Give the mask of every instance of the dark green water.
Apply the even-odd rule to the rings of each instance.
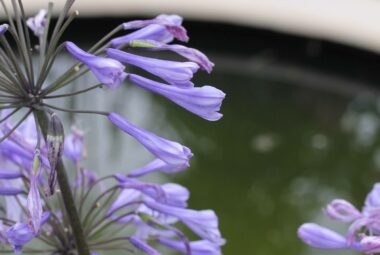
[[[323,252],[310,249],[300,242],[296,235],[297,227],[305,221],[314,221],[341,230],[345,229],[324,218],[320,209],[333,198],[338,197],[350,200],[359,207],[372,185],[380,177],[380,155],[378,133],[380,125],[380,105],[375,98],[363,96],[355,98],[349,98],[305,87],[259,79],[252,75],[217,69],[212,76],[201,75],[196,78],[196,84],[211,84],[225,91],[227,95],[222,111],[226,117],[215,123],[205,121],[191,114],[162,98],[130,86],[121,89],[116,92],[93,93],[88,96],[77,98],[73,105],[82,108],[94,108],[118,111],[137,124],[162,136],[179,141],[191,148],[195,155],[190,170],[174,177],[157,175],[153,178],[163,181],[175,181],[188,187],[191,192],[190,206],[195,209],[214,209],[220,217],[220,229],[228,242],[222,252],[227,255],[275,255],[338,254],[334,252]],[[126,172],[147,162],[151,157],[142,147],[131,138],[111,127],[107,120],[95,117],[83,117],[77,121],[88,133],[87,143],[90,157],[88,165],[99,173]]]

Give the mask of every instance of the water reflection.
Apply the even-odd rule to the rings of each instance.
[[[326,219],[319,210],[333,198],[338,197],[348,199],[358,206],[379,176],[380,163],[379,130],[380,125],[379,102],[375,98],[367,97],[352,99],[289,84],[257,79],[252,75],[243,75],[233,72],[220,71],[216,70],[213,76],[199,76],[196,84],[214,84],[226,92],[228,96],[223,107],[224,118],[218,123],[207,122],[187,112],[166,100],[129,85],[114,92],[106,90],[102,93],[97,92],[84,96],[79,96],[73,101],[62,103],[67,106],[86,109],[105,109],[119,112],[135,123],[162,136],[179,141],[191,148],[195,154],[190,171],[169,178],[190,188],[192,195],[190,206],[197,209],[213,208],[219,213],[221,229],[228,242],[224,249],[225,255],[270,254],[294,255],[339,254],[311,249],[302,244],[296,237],[296,229],[304,221],[313,221],[342,230],[340,226]],[[87,141],[90,158],[87,163],[90,168],[103,173],[120,171],[126,172],[149,161],[152,156],[131,138],[111,127],[105,118],[90,116],[82,116],[75,119],[79,126],[83,126],[89,137]],[[75,85],[79,89],[96,83],[90,78]],[[167,179],[160,174],[154,178]]]

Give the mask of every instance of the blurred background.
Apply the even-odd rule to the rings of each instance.
[[[297,239],[296,230],[304,221],[314,221],[342,232],[346,227],[327,220],[321,210],[332,198],[340,197],[351,201],[360,208],[367,193],[380,177],[380,100],[378,96],[380,80],[379,70],[380,56],[380,0],[201,0],[183,1],[161,0],[111,0],[105,1],[77,0],[76,8],[82,13],[64,37],[85,47],[92,44],[120,23],[138,18],[150,18],[162,13],[183,15],[190,38],[189,46],[202,50],[216,65],[213,74],[198,73],[194,84],[202,85],[209,84],[221,89],[227,94],[222,110],[225,116],[221,121],[213,123],[202,120],[160,97],[129,85],[117,91],[96,92],[67,101],[55,103],[77,108],[117,111],[135,123],[164,137],[179,141],[191,148],[195,155],[190,170],[174,176],[157,175],[152,178],[183,184],[191,190],[190,207],[197,209],[214,209],[220,217],[220,228],[227,242],[223,249],[224,255],[271,254],[293,255],[340,254],[310,249]],[[89,151],[88,167],[100,173],[127,172],[148,162],[152,156],[131,138],[114,129],[105,119],[83,116],[67,116],[86,131]],[[46,0],[25,0],[27,10],[32,14],[46,6]],[[62,56],[52,75],[60,75],[73,61],[67,56]],[[93,83],[90,76],[75,84],[74,88]],[[56,10],[64,4],[64,0],[55,0]],[[162,58],[176,58],[172,54]]]

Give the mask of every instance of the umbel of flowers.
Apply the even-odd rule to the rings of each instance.
[[[174,173],[186,170],[193,155],[190,149],[178,143],[159,136],[137,126],[115,112],[60,108],[49,103],[50,99],[71,97],[94,90],[116,89],[128,82],[164,97],[181,107],[209,121],[217,121],[223,116],[219,112],[225,93],[211,86],[195,86],[191,80],[196,72],[201,69],[210,73],[214,65],[201,51],[176,44],[170,44],[175,40],[185,43],[188,39],[187,33],[182,24],[182,18],[176,15],[160,15],[153,19],[128,22],[120,25],[86,51],[80,48],[73,42],[61,42],[61,37],[79,12],[70,10],[75,0],[67,0],[56,22],[51,21],[53,3],[32,18],[27,18],[21,0],[10,0],[10,6],[0,0],[9,22],[0,26],[0,155],[0,252],[51,254],[94,254],[108,250],[124,250],[127,255],[137,249],[149,255],[157,255],[161,246],[186,254],[199,255],[221,255],[220,247],[225,243],[218,229],[218,218],[212,210],[199,211],[186,208],[190,193],[186,188],[174,183],[159,184],[144,182],[138,178],[153,172]],[[153,161],[133,171],[98,178],[91,170],[85,168],[82,163],[85,153],[83,132],[74,127],[68,135],[64,136],[64,127],[57,113],[62,112],[93,114],[105,117],[110,123],[137,140],[155,157]],[[58,55],[64,51],[73,56],[73,65],[51,84],[47,79]],[[141,56],[130,52],[131,48],[142,51],[171,51],[183,57],[185,61],[172,61]],[[87,73],[92,73],[98,80],[97,84],[78,88],[76,92],[65,94],[58,92]],[[73,162],[75,167],[75,181],[69,182],[62,157]],[[152,79],[124,71],[126,65],[135,66],[157,77]],[[200,238],[189,240],[181,230],[186,227]],[[39,41],[37,46],[31,44],[31,36],[36,36]],[[31,60],[38,57],[38,61]]]
[[[333,250],[352,250],[369,254],[380,253],[380,185],[378,182],[367,196],[362,210],[358,209],[348,201],[341,199],[336,199],[329,203],[324,210],[324,212],[330,219],[347,224],[350,224],[345,234],[340,234],[328,228],[312,223],[304,223],[298,230],[298,236],[309,246],[320,249]]]

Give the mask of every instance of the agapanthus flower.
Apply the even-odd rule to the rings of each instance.
[[[66,49],[77,59],[84,64],[90,69],[100,82],[110,88],[114,89],[121,85],[126,78],[126,74],[124,71],[125,67],[119,62],[113,59],[95,56],[88,53],[84,51],[71,42],[66,42]]]
[[[174,44],[166,44],[158,41],[150,40],[133,40],[128,43],[128,45],[133,48],[139,48],[154,51],[172,51],[184,57],[190,61],[198,64],[201,68],[210,74],[215,64],[209,60],[205,54],[196,49],[187,47],[182,45]]]
[[[127,44],[133,40],[153,40],[164,43],[168,43],[173,41],[174,37],[173,33],[168,29],[169,27],[162,24],[153,23],[153,22],[149,20],[150,24],[145,23],[146,26],[138,30],[123,36],[115,38],[111,40],[112,46],[116,48],[121,46]],[[171,24],[172,28],[174,26],[180,27],[182,23],[182,17],[175,15],[160,15],[155,18],[159,20],[165,20],[166,24]],[[123,23],[123,28],[132,27],[125,22],[125,26]]]
[[[28,252],[55,254],[74,254],[88,255],[112,248],[132,252],[139,250],[147,254],[158,255],[155,246],[161,244],[183,253],[191,254],[220,255],[220,248],[225,242],[220,233],[216,214],[211,210],[196,211],[188,208],[189,190],[177,183],[148,183],[137,178],[153,172],[174,173],[183,171],[190,166],[191,150],[177,142],[164,138],[138,127],[116,113],[89,109],[68,109],[50,104],[49,100],[70,97],[105,87],[116,89],[124,83],[128,75],[125,71],[126,67],[136,66],[156,76],[160,81],[149,80],[141,76],[129,74],[129,82],[163,96],[189,111],[205,119],[214,121],[221,118],[220,107],[225,95],[222,91],[210,86],[194,88],[192,77],[201,68],[209,73],[214,65],[201,51],[176,44],[169,44],[175,39],[184,42],[189,40],[186,30],[182,25],[182,18],[176,15],[160,15],[153,19],[132,21],[121,24],[87,50],[80,49],[75,43],[68,41],[59,44],[64,33],[79,12],[69,12],[76,0],[66,0],[65,5],[56,22],[51,22],[53,3],[33,17],[26,19],[23,1],[14,1],[12,5],[13,11],[8,10],[6,4],[2,4],[9,23],[0,26],[0,73],[0,102],[2,106],[0,114],[0,205],[0,244],[9,246],[17,254]],[[101,177],[83,165],[83,160],[87,158],[83,132],[74,128],[65,138],[65,125],[57,112],[93,114],[108,118],[111,123],[140,142],[156,159],[139,169]],[[187,63],[139,56],[129,52],[131,47],[140,50],[169,50],[187,58]],[[56,59],[64,49],[73,57],[73,66],[54,79],[50,75]],[[58,93],[62,89],[87,74],[92,74],[97,78],[98,84],[80,88],[70,93]],[[185,225],[202,240],[189,240],[181,230]],[[29,249],[29,244],[38,238],[45,247]],[[31,39],[29,28],[38,39],[38,45],[31,45],[35,40]],[[65,161],[72,161],[68,165],[73,168],[66,172]],[[12,42],[4,33],[9,29],[12,36]],[[121,226],[126,232],[117,231]],[[144,43],[150,47],[139,47]],[[76,175],[68,177],[68,172]],[[110,236],[110,231],[116,234]]]
[[[193,74],[197,72],[199,68],[198,64],[191,62],[179,62],[175,61],[163,60],[151,58],[135,55],[130,53],[115,49],[107,49],[107,55],[112,58],[124,63],[132,65],[137,66],[159,77],[165,81],[173,85],[178,87],[185,88],[193,87],[191,80],[193,78]]]
[[[361,211],[357,209],[350,203],[342,199],[336,199],[329,203],[324,210],[325,214],[333,220],[350,224],[345,234],[338,234],[337,232],[313,223],[307,223],[302,225],[298,230],[298,236],[307,244],[315,248],[324,249],[336,249],[360,251],[369,254],[380,252],[379,225],[380,213],[380,184],[375,184],[372,190],[367,196],[365,201],[365,205]]]
[[[123,131],[134,137],[137,140],[149,151],[158,158],[162,160],[168,164],[178,167],[184,167],[189,166],[189,160],[193,155],[190,150],[190,149],[176,142],[165,139],[136,126],[124,118],[119,115],[115,113],[111,113],[108,117],[112,123]]]
[[[47,20],[47,10],[43,9],[41,9],[38,14],[34,17],[28,19],[27,22],[28,27],[33,31],[36,36],[41,36],[44,34]]]
[[[226,95],[220,90],[210,86],[197,87],[186,89],[181,89],[176,87],[170,86],[165,85],[165,84],[153,81],[135,74],[131,74],[127,76],[131,82],[145,89],[161,95],[165,97],[174,102],[180,106],[193,113],[207,120],[212,121],[216,121],[222,118],[223,115],[218,112],[220,109],[223,101]]]

